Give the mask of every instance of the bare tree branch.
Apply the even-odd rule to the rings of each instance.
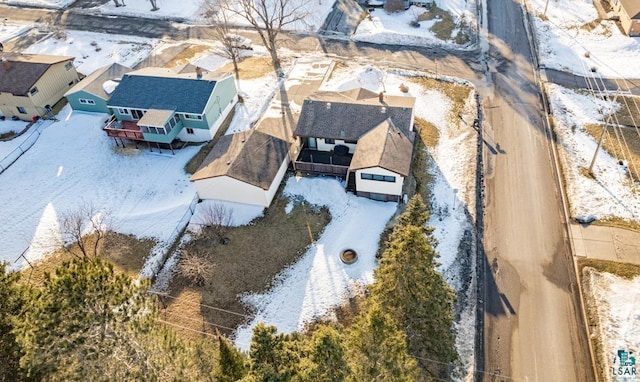
[[[90,204],[85,204],[78,209],[63,215],[61,227],[64,242],[72,245],[68,247],[64,246],[75,256],[79,258],[86,258],[97,257],[101,242],[103,241],[111,227],[111,222],[110,215],[104,211],[100,211]],[[74,245],[79,249],[80,255],[74,252]]]

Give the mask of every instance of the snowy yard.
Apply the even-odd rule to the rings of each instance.
[[[157,250],[167,245],[167,241],[187,210],[195,195],[195,189],[189,182],[189,176],[184,171],[184,164],[197,152],[197,147],[190,147],[176,152],[175,156],[168,152],[149,152],[146,148],[137,149],[116,150],[113,142],[101,129],[107,116],[103,114],[72,113],[68,106],[58,115],[59,121],[46,128],[36,144],[5,172],[0,175],[0,207],[3,217],[0,221],[0,235],[3,239],[3,249],[0,260],[12,262],[28,247],[27,258],[31,261],[41,258],[61,244],[60,218],[66,213],[77,211],[83,204],[95,206],[99,211],[110,215],[118,232],[157,239],[158,243]],[[22,260],[14,264],[14,268],[25,265]]]
[[[619,350],[632,351],[637,360],[640,347],[640,316],[638,312],[638,303],[640,299],[640,275],[630,280],[607,273],[603,273],[590,270],[584,270],[589,293],[587,297],[593,304],[590,314],[595,333],[600,340],[600,351],[599,358],[602,363],[601,366],[607,381],[632,381],[636,379],[613,378],[610,371],[614,367],[620,366],[618,361],[614,364]]]
[[[29,47],[24,53],[71,56],[75,57],[74,64],[78,72],[88,75],[97,69],[111,63],[117,63],[131,68],[147,57],[158,44],[162,44],[155,40],[131,36],[111,35],[79,31],[66,31],[63,38],[50,37]]]
[[[631,38],[623,35],[613,21],[604,20],[597,22],[598,14],[591,0],[527,0],[538,17],[534,17],[540,56],[540,64],[549,68],[564,70],[583,75],[591,75],[591,68],[596,68],[597,72],[604,77],[631,78],[640,78],[640,38]],[[592,29],[588,24],[593,22],[597,25]],[[546,16],[544,14],[545,4],[548,4]],[[584,55],[589,51],[588,58]]]
[[[572,90],[555,85],[548,85],[548,93],[555,124],[555,130],[559,136],[558,144],[572,217],[577,218],[593,217],[599,219],[615,217],[640,221],[640,199],[638,195],[638,186],[631,183],[626,167],[619,164],[619,159],[613,157],[603,150],[599,152],[594,168],[595,179],[585,176],[585,171],[589,166],[597,145],[596,140],[585,132],[584,125],[603,122],[605,117],[597,110],[610,110],[612,106],[607,102],[588,94],[580,94]]]
[[[458,49],[465,46],[456,44],[453,40],[444,41],[436,36],[431,28],[439,19],[421,21],[419,27],[410,26],[410,22],[416,20],[418,16],[427,11],[426,8],[411,6],[409,10],[391,14],[387,13],[383,8],[375,8],[370,14],[371,18],[365,18],[359,25],[355,33],[351,38],[356,41],[385,44],[412,45],[416,46],[433,45],[443,45],[449,48]],[[476,1],[454,0],[456,1],[436,1],[437,6],[451,14],[455,23],[459,24],[463,20],[474,32],[477,22]],[[458,29],[453,29],[452,38],[456,35]]]

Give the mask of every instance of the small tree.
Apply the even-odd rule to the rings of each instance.
[[[240,47],[236,35],[232,34],[229,21],[229,13],[228,8],[223,7],[222,8],[218,2],[206,1],[205,6],[207,11],[206,13],[212,23],[213,38],[219,42],[220,42],[221,46],[217,51],[221,56],[230,59],[233,65],[236,79],[239,82],[239,69],[238,64],[242,59]]]
[[[351,372],[347,362],[346,352],[343,342],[343,336],[339,331],[328,325],[320,325],[313,333],[310,342],[309,358],[311,362],[311,366],[308,372],[305,380],[317,382],[336,382],[345,381],[347,377]]]
[[[185,249],[180,256],[178,268],[178,273],[196,286],[204,286],[207,281],[213,276],[214,264],[204,255],[192,252],[187,252]]]
[[[227,228],[233,224],[233,211],[221,203],[207,204],[202,210],[201,214],[200,223],[203,226],[207,228],[211,228],[218,239],[223,239],[226,233]]]
[[[246,376],[248,372],[248,361],[245,355],[237,349],[225,338],[222,335],[218,334],[219,350],[219,367],[215,374],[216,381],[223,382],[234,382],[240,380]]]
[[[5,263],[0,262],[0,382],[22,380],[19,362],[23,354],[22,348],[16,339],[16,334],[15,329],[18,325],[19,320],[23,320],[22,315],[28,300],[25,288],[19,284],[20,278],[20,273],[16,272],[8,272]]]
[[[249,354],[251,362],[250,375],[259,381],[291,381],[298,373],[298,368],[300,361],[298,349],[295,349],[295,338],[291,336],[276,333],[277,329],[273,326],[267,326],[260,322],[254,329],[251,342]]]
[[[90,258],[97,257],[101,242],[104,240],[110,228],[111,222],[110,215],[104,211],[99,211],[93,206],[89,204],[85,204],[78,209],[63,215],[61,227],[64,242],[71,245],[65,247],[75,256],[79,258]],[[79,253],[75,251],[76,247]]]
[[[285,27],[289,26],[296,23],[305,23],[305,19],[308,14],[308,7],[305,1],[301,0],[237,0],[235,3],[228,0],[206,0],[217,2],[218,7],[237,15],[247,20],[256,31],[271,57],[275,72],[281,75],[281,64],[277,51],[279,44],[279,36]]]

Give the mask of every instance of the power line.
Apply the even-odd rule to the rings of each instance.
[[[153,291],[149,291],[149,293],[163,297],[167,297],[175,300],[179,300],[182,302],[189,304],[196,305],[218,311],[250,319],[254,317],[248,315],[213,306],[186,300],[180,298],[175,296],[170,295],[167,293],[157,292]]]

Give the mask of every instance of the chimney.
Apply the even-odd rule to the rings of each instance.
[[[3,56],[2,61],[2,65],[5,71],[8,71],[10,69],[11,65],[9,61],[5,58]]]
[[[202,79],[203,73],[202,74],[202,69],[200,67],[196,67],[195,71],[196,73],[196,78],[198,79]]]
[[[384,103],[384,94],[385,93],[381,92],[379,94],[379,101],[380,103]]]

